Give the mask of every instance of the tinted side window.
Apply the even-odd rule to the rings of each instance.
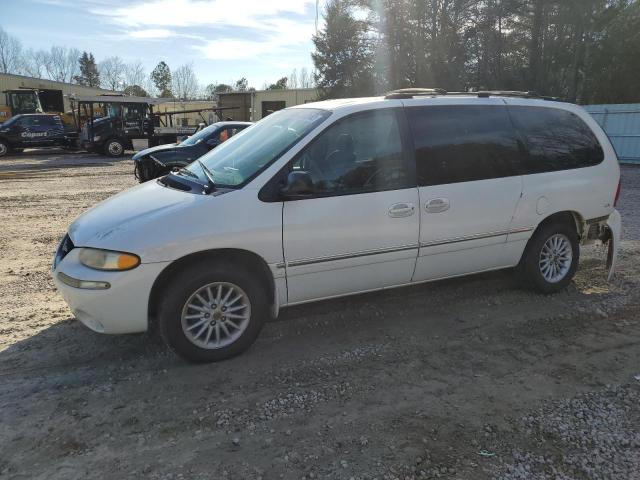
[[[42,117],[42,124],[44,125],[51,126],[55,126],[59,125],[60,122],[59,117],[49,116],[44,116],[46,117]]]
[[[524,154],[505,106],[461,106],[408,107],[406,111],[414,141],[418,180],[420,186],[436,185],[505,177],[519,174]]]
[[[386,109],[353,115],[338,121],[323,132],[292,161],[292,169],[306,171],[312,178],[316,192],[320,196],[340,195],[406,188],[409,182],[403,151],[396,110]]]
[[[509,110],[512,118],[527,146],[529,153],[529,159],[526,169],[526,173],[536,173],[581,168],[596,165],[603,161],[604,153],[601,146],[591,130],[579,117],[568,111],[552,108],[511,106]]]
[[[40,125],[39,121],[33,117],[24,117],[19,120],[18,124],[22,127],[27,128]]]

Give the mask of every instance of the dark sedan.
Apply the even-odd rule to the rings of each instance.
[[[194,134],[179,144],[173,144],[161,145],[140,151],[133,156],[136,177],[141,183],[167,174],[173,170],[184,167],[252,124],[248,122],[227,121],[215,123]]]

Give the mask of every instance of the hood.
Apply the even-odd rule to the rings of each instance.
[[[143,224],[155,221],[161,216],[169,218],[175,215],[184,208],[200,200],[203,196],[184,192],[159,185],[157,182],[151,181],[124,191],[98,204],[77,218],[69,228],[69,235],[73,243],[78,247],[91,246],[108,249],[111,239],[125,235]]]
[[[152,147],[145,149],[135,154],[132,158],[134,161],[155,152],[162,152],[171,151],[177,148],[185,148],[178,144],[172,143],[174,144],[165,144]]]

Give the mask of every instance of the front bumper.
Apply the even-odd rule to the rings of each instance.
[[[148,327],[148,305],[150,293],[154,282],[163,269],[167,266],[169,262],[142,264],[132,270],[120,272],[99,271],[83,266],[79,260],[79,249],[75,248],[58,262],[53,272],[54,283],[76,318],[89,328],[99,333],[118,334],[145,332]],[[67,277],[63,282],[59,274],[65,275],[73,280],[105,283],[110,286],[105,289],[78,288],[70,285]]]

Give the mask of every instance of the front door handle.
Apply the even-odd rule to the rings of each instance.
[[[391,206],[388,211],[389,216],[393,218],[407,217],[413,215],[415,211],[415,204],[406,202],[400,202],[402,203],[397,203]]]
[[[446,211],[450,208],[450,201],[446,198],[436,198],[428,201],[425,206],[425,210],[429,213],[438,213]]]

